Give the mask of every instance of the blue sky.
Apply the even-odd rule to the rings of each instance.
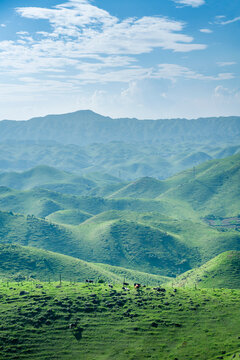
[[[240,115],[240,48],[239,44],[240,32],[240,0],[114,0],[43,0],[35,1],[0,0],[0,119],[26,119],[51,113],[62,113],[85,109],[90,109],[99,113],[115,117],[166,118]]]

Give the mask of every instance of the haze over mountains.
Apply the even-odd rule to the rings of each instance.
[[[149,176],[160,179],[164,179],[180,171],[214,158],[221,158],[235,154],[239,151],[240,125],[240,117],[216,118],[209,118],[193,120],[180,119],[162,120],[113,119],[99,115],[90,111],[79,111],[74,113],[61,115],[50,115],[43,118],[37,118],[27,121],[0,121],[0,171],[23,171],[39,165],[47,165],[83,175],[95,172],[106,173],[124,180],[132,180],[140,177]]]
[[[55,141],[65,144],[72,144],[84,146],[94,143],[107,143],[110,141],[139,142],[148,143],[176,141],[181,142],[185,141],[205,143],[207,139],[212,142],[218,143],[222,141],[225,142],[232,142],[239,139],[240,133],[239,117],[205,118],[190,121],[186,119],[146,120],[128,119],[114,119],[97,114],[89,110],[60,115],[51,115],[41,118],[34,118],[28,121],[9,121],[5,120],[0,122],[0,141],[15,139],[40,141],[45,140]]]

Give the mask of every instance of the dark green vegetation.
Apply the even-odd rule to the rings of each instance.
[[[240,288],[240,251],[229,251],[221,254],[216,257],[200,267],[201,268],[193,269],[177,277],[171,284],[172,285],[176,286],[204,288],[228,288],[233,289]]]
[[[159,292],[150,288],[143,288],[137,291],[130,284],[130,291],[124,291],[118,286],[114,286],[112,290],[102,284],[92,284],[88,285],[68,283],[41,283],[32,281],[21,283],[1,283],[0,288],[1,305],[0,316],[0,358],[4,360],[26,359],[53,360],[58,359],[71,360],[84,359],[89,360],[96,359],[137,360],[146,359],[187,360],[196,359],[201,360],[228,359],[234,356],[238,359],[240,352],[240,329],[239,325],[240,307],[240,295],[239,290],[218,290],[206,289],[200,290],[170,289],[165,292]]]

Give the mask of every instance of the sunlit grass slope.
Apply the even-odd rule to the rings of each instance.
[[[211,260],[199,268],[193,269],[177,277],[173,282],[173,286],[195,287],[204,288],[240,288],[240,251],[229,251],[221,254]]]
[[[179,174],[166,181],[169,185],[169,190],[163,194],[159,196],[159,199],[167,198],[182,201],[182,205],[183,207],[185,202],[192,206],[193,210],[204,216],[212,213],[219,216],[228,216],[237,215],[239,212],[239,207],[240,189],[239,185],[240,173],[240,153],[224,159],[210,161]]]
[[[169,360],[173,359],[206,360],[238,358],[240,353],[239,327],[240,307],[240,290],[184,289],[179,288],[175,293],[172,288],[163,293],[147,288],[137,291],[131,285],[128,293],[116,285],[111,289],[101,284],[91,285],[63,283],[60,288],[58,283],[43,283],[36,286],[36,282],[10,283],[0,283],[1,310],[0,315],[0,360],[49,360],[91,360],[95,359],[106,360],[114,359],[119,360],[141,359]]]

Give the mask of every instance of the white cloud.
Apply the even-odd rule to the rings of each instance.
[[[73,41],[77,44],[78,52],[86,53],[125,54],[140,54],[150,52],[155,48],[161,48],[181,52],[206,49],[206,45],[202,44],[193,44],[193,37],[180,33],[183,31],[185,24],[178,21],[171,20],[165,17],[145,17],[138,19],[132,18],[128,18],[122,21],[115,17],[110,15],[107,11],[100,9],[86,1],[70,1],[66,3],[59,5],[52,9],[32,7],[22,8],[18,8],[17,11],[22,17],[37,19],[48,19],[54,30],[50,33],[37,33],[51,38],[57,41],[63,38],[66,42]]]
[[[218,85],[214,90],[214,95],[216,98],[220,98],[228,100],[231,99],[236,99],[240,100],[240,90],[238,89],[230,89],[221,85]]]
[[[131,101],[133,97],[134,97],[138,94],[139,90],[139,87],[137,81],[132,81],[128,84],[128,88],[121,91],[121,97]]]
[[[186,67],[176,64],[160,64],[158,65],[158,69],[153,75],[153,77],[157,78],[168,79],[172,81],[176,81],[176,79],[181,78],[197,80],[208,80],[213,81],[226,80],[233,79],[234,75],[231,73],[220,73],[214,76],[210,75],[205,75],[192,70]]]
[[[215,23],[222,25],[227,25],[235,22],[240,21],[240,16],[234,18],[230,20],[222,20],[226,18],[225,16],[221,15],[222,16],[217,16],[216,15],[215,20],[216,18]]]
[[[236,64],[236,62],[232,61],[228,61],[230,62],[219,62],[217,63],[220,67],[231,66]]]
[[[173,0],[178,4],[180,4],[186,6],[191,6],[195,8],[201,6],[205,4],[205,0]]]
[[[0,27],[4,28],[5,26],[6,28],[6,24],[2,24],[4,23],[0,24]]]
[[[213,32],[213,31],[209,29],[204,28],[199,30],[200,32],[209,34]]]
[[[120,20],[106,11],[95,6],[86,0],[71,0],[51,8],[29,7],[20,7],[16,9],[17,13],[24,18],[48,20],[51,26],[51,31],[38,31],[34,35],[22,30],[17,33],[18,37],[17,41],[0,41],[0,73],[7,73],[15,77],[20,76],[44,74],[45,77],[53,76],[54,73],[61,73],[67,78],[73,76],[78,81],[83,83],[106,82],[126,82],[133,81],[138,77],[142,79],[152,76],[152,69],[137,66],[137,55],[149,53],[158,48],[175,52],[188,52],[205,49],[207,45],[195,43],[194,38],[184,33],[185,23],[164,17],[158,16],[154,17],[130,18]]]

